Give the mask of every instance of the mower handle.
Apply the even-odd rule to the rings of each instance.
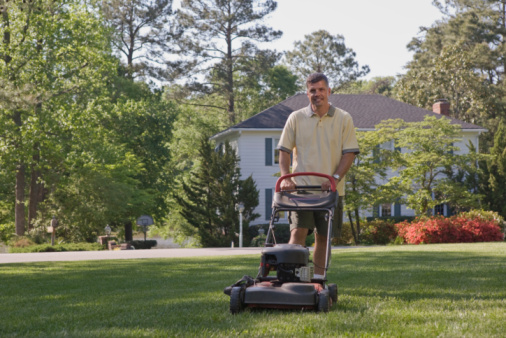
[[[331,191],[334,192],[336,191],[336,186],[334,178],[332,176],[320,173],[314,172],[299,172],[297,173],[293,173],[281,176],[277,181],[276,184],[275,188],[275,192],[280,192],[281,190],[280,186],[282,181],[289,178],[297,176],[316,176],[326,178],[330,181],[331,185]],[[299,186],[301,187],[296,187],[299,188],[304,188],[305,186]],[[312,188],[315,186],[307,186]]]

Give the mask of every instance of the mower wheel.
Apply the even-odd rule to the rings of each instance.
[[[337,284],[328,284],[328,289],[330,294],[331,300],[332,298],[333,303],[336,303],[338,299],[338,288]]]
[[[232,314],[236,314],[240,312],[244,307],[243,301],[244,297],[244,289],[241,287],[233,287],[231,291],[230,298],[230,311]]]
[[[328,312],[330,308],[330,297],[329,290],[325,289],[321,291],[320,291],[319,295],[317,311],[320,312]]]

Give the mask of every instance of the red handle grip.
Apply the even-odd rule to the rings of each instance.
[[[299,173],[294,173],[281,176],[277,181],[276,184],[275,188],[275,192],[279,192],[281,191],[280,187],[281,183],[284,179],[287,179],[296,176],[316,176],[326,178],[330,181],[331,185],[331,191],[334,192],[336,191],[336,186],[334,178],[332,176],[320,173],[312,172],[297,172]]]

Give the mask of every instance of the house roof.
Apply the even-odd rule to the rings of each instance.
[[[418,122],[423,121],[426,115],[432,115],[438,117],[443,116],[434,112],[392,99],[382,95],[374,94],[331,94],[329,98],[331,104],[348,112],[352,117],[356,128],[361,129],[372,129],[383,120],[400,118],[407,122]],[[278,104],[267,109],[221,132],[213,137],[235,130],[260,129],[283,129],[286,121],[290,113],[309,105],[308,99],[305,93],[300,93],[286,99]],[[451,124],[459,124],[463,130],[487,131],[482,127],[451,118]]]

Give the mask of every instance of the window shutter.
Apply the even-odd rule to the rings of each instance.
[[[273,189],[265,189],[265,218],[266,220],[270,220],[271,215],[272,211],[272,205]]]
[[[374,207],[373,205],[373,214],[372,216],[376,218],[379,217],[380,207],[379,205],[375,205]]]
[[[373,162],[376,163],[380,163],[380,156],[379,158],[381,150],[381,149],[380,145],[377,145],[373,150],[373,154],[374,158]]]
[[[268,166],[272,166],[273,164],[273,160],[272,155],[273,157],[273,151],[272,138],[265,138],[265,165]]]
[[[401,205],[399,203],[395,203],[394,206],[394,216],[396,217],[401,216]]]

